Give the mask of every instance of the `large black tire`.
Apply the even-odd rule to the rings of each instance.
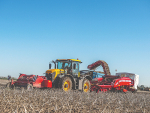
[[[15,90],[15,85],[13,85],[15,84],[11,85],[11,89]]]
[[[82,91],[85,93],[89,93],[91,89],[91,85],[89,80],[87,79],[86,78],[83,82]]]
[[[133,93],[137,93],[137,90],[136,89],[131,92]]]
[[[58,77],[56,77],[56,78],[52,84],[52,87],[55,88],[60,88],[61,86],[61,79]]]
[[[29,91],[33,90],[33,85],[31,84],[27,84],[27,90]]]
[[[6,84],[6,88],[9,89],[11,88],[11,82],[9,82]]]
[[[69,91],[72,89],[72,82],[70,78],[71,77],[65,77],[62,79],[62,83],[61,86],[63,90],[64,91],[68,92]]]
[[[10,82],[6,84],[6,88],[9,89],[13,89],[14,90],[15,89],[15,85],[13,83],[11,86],[11,82]]]

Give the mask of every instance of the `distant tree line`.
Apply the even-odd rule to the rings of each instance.
[[[150,87],[145,87],[144,85],[140,85],[139,87],[138,85],[138,90],[149,91],[150,91]]]
[[[8,77],[0,77],[0,79],[8,80]],[[11,79],[16,80],[16,78],[15,77],[11,77]]]

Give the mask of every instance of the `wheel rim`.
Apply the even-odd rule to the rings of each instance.
[[[70,89],[70,82],[69,81],[65,81],[64,84],[64,90],[67,91]]]
[[[86,81],[86,83],[84,83],[84,92],[88,92],[89,90],[89,85]]]

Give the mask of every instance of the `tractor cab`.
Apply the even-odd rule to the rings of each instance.
[[[72,59],[57,59],[56,61],[56,65],[57,69],[63,69],[65,74],[69,74],[74,76],[75,77],[80,77],[79,69],[81,61],[80,60]]]
[[[46,71],[46,77],[50,80],[54,81],[58,76],[59,75],[63,74],[68,75],[72,75],[74,78],[79,77],[80,77],[80,73],[79,70],[81,61],[77,59],[58,59],[55,61],[53,61],[49,64],[49,70]],[[51,63],[54,63],[54,69],[51,69],[51,65],[52,65]]]
[[[74,76],[75,77],[79,77],[80,76],[79,69],[81,61],[80,60],[70,59],[57,59],[56,61],[56,65],[57,69],[63,69],[65,74],[70,74]]]

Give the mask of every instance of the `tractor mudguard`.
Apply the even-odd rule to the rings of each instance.
[[[78,89],[81,90],[82,90],[83,82],[84,79],[79,79],[79,84]]]
[[[92,77],[90,75],[87,75],[83,76],[83,77],[79,79],[79,82],[78,86],[79,84],[78,89],[80,90],[84,90],[82,89],[83,87],[83,82],[86,78],[87,79],[90,81],[92,80]]]

